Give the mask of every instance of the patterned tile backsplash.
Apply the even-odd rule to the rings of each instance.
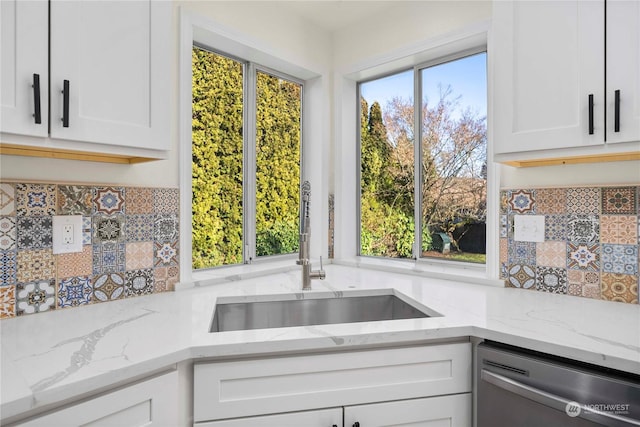
[[[148,188],[0,182],[0,318],[11,317],[126,298],[158,292],[172,291],[179,279],[179,191],[172,188]],[[83,252],[54,255],[52,249],[52,215],[83,215]]]
[[[517,288],[637,304],[639,300],[640,196],[640,186],[618,186],[614,187],[516,189],[501,191],[500,226],[500,273],[507,286]],[[514,241],[514,219],[515,215],[542,215],[545,219],[544,242]]]

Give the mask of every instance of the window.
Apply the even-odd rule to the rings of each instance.
[[[485,234],[486,212],[486,143],[486,52],[481,52],[419,67],[359,84],[360,104],[360,255],[400,258],[437,258],[485,264],[486,244]]]
[[[240,61],[195,45],[192,52],[192,268],[197,269],[250,262],[257,257],[297,252],[298,240],[302,99],[302,84],[258,67],[252,63]]]

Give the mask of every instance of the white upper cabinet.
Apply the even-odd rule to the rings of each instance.
[[[44,137],[48,135],[48,16],[47,1],[33,1],[1,0],[0,5],[1,52],[0,71],[0,125],[3,132]],[[39,104],[39,117],[36,117],[36,108]]]
[[[607,0],[607,35],[606,39],[607,51],[607,143],[634,141],[640,141],[640,0]],[[618,120],[616,120],[616,91],[618,91],[619,106],[618,110]]]
[[[71,0],[52,0],[48,2],[6,2],[2,0],[2,90],[2,142],[29,146],[40,145],[55,149],[83,150],[113,154],[128,154],[127,149],[144,150],[168,150],[170,138],[171,48],[171,2],[148,0],[111,1]],[[31,83],[32,73],[40,73],[42,108],[42,126],[33,126],[33,93]],[[46,140],[14,136],[49,136]],[[4,115],[8,111],[14,115]]]
[[[638,82],[640,78],[640,22],[639,3],[635,1],[607,1],[607,23],[605,27],[605,1],[572,1],[501,1],[493,3],[493,20],[492,51],[494,68],[493,91],[493,121],[495,154],[503,154],[567,148],[602,147],[604,143],[636,141],[640,140],[639,112],[640,94]],[[621,90],[620,117],[622,132],[614,132],[614,87]]]
[[[56,138],[157,149],[165,149],[169,146],[158,144],[167,140],[168,132],[167,100],[164,96],[170,84],[167,78],[169,65],[163,61],[169,48],[170,27],[160,28],[166,9],[161,1],[55,1],[51,1],[51,59],[52,113],[51,136]],[[64,102],[63,85],[65,80],[69,80],[69,119],[68,127],[63,126]]]

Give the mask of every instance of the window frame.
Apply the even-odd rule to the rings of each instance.
[[[292,53],[282,52],[243,32],[229,27],[186,7],[181,7],[179,11],[179,37],[177,73],[178,80],[176,113],[178,120],[176,143],[173,150],[163,153],[170,163],[172,159],[178,159],[178,168],[167,173],[177,173],[180,192],[180,230],[191,230],[192,175],[191,171],[192,115],[192,50],[195,42],[233,57],[242,57],[260,64],[262,69],[271,74],[275,72],[302,83],[302,115],[301,140],[300,181],[310,180],[316,206],[324,207],[311,221],[311,228],[314,238],[311,243],[312,256],[325,255],[327,242],[325,228],[328,182],[318,166],[317,158],[325,168],[328,159],[323,141],[325,134],[322,130],[324,115],[329,110],[324,101],[328,75],[325,70],[316,69],[313,62]],[[295,266],[296,254],[265,256],[253,261],[253,265],[241,264],[226,265],[208,269],[192,270],[192,234],[188,231],[180,233],[180,287],[214,283],[231,275],[288,270]],[[313,165],[308,164],[312,156],[316,160]]]
[[[430,57],[425,60],[417,60],[413,65],[387,69],[381,73],[369,72],[365,70],[355,73],[366,77],[355,80],[356,106],[356,163],[355,183],[357,199],[355,210],[356,218],[356,256],[364,260],[368,259],[375,263],[384,262],[407,264],[412,263],[431,270],[446,271],[454,273],[464,270],[473,274],[484,273],[485,276],[493,274],[490,264],[497,262],[493,253],[494,249],[490,243],[491,239],[490,223],[496,215],[491,211],[491,206],[495,205],[494,189],[498,187],[497,183],[498,179],[491,157],[490,119],[491,109],[490,100],[487,95],[487,114],[486,118],[487,128],[487,145],[486,149],[487,165],[487,181],[486,185],[487,199],[487,214],[486,223],[488,228],[485,239],[486,245],[486,259],[484,264],[434,258],[423,256],[421,252],[423,219],[421,209],[422,201],[421,180],[421,168],[414,166],[414,219],[415,225],[412,258],[403,258],[381,257],[362,254],[362,245],[361,226],[362,222],[361,203],[362,192],[361,185],[361,139],[360,118],[362,113],[360,100],[362,84],[366,83],[412,70],[413,80],[414,118],[413,116],[414,135],[415,141],[422,141],[421,108],[415,108],[416,103],[421,103],[422,93],[422,70],[456,60],[482,53],[486,55],[487,80],[486,89],[488,94],[490,87],[490,58],[487,40],[484,43],[449,49],[438,47],[438,52],[434,55],[425,54]],[[422,144],[414,144],[414,164],[420,163],[422,156]]]

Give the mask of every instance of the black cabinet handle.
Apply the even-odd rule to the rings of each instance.
[[[359,422],[355,422],[352,426],[353,427],[360,427],[360,423]]]
[[[34,114],[33,116],[35,120],[35,124],[41,124],[41,109],[40,86],[40,78],[39,74],[33,73],[33,82],[32,89],[33,87],[34,105]]]
[[[589,125],[588,123],[589,129],[589,135],[593,135],[594,133],[594,96],[593,94],[589,94],[588,99],[589,121]]]
[[[62,116],[63,127],[68,128],[69,126],[69,93],[70,89],[69,80],[64,80],[63,83],[63,118]]]
[[[615,90],[614,111],[614,131],[619,133],[620,129],[620,90]]]

